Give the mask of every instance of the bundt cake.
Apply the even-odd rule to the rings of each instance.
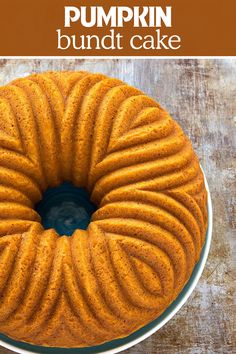
[[[140,91],[119,80],[87,72],[47,72],[16,80],[0,89],[0,328],[0,332],[14,339],[38,345],[61,347],[79,347],[95,345],[128,335],[159,316],[177,296],[188,280],[199,257],[204,241],[207,224],[207,194],[198,159],[181,128],[157,102]],[[48,187],[59,186],[65,180],[89,191],[91,200],[98,206],[86,231],[77,229],[71,237],[59,236],[54,229],[45,230],[40,223],[40,217],[34,208]]]

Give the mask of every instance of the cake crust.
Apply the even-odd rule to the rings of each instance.
[[[119,80],[87,72],[47,72],[16,80],[0,89],[0,324],[0,332],[14,339],[38,345],[58,347],[83,347],[95,345],[128,335],[159,316],[178,295],[188,280],[199,258],[204,243],[207,224],[207,194],[199,162],[190,142],[180,127],[157,102],[140,91]],[[33,207],[41,198],[45,189],[69,180],[77,186],[86,188],[98,207],[87,230],[76,230],[71,237],[59,236],[54,229],[44,230]]]

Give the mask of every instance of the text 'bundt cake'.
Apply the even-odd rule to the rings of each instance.
[[[207,194],[198,159],[193,150],[190,142],[180,127],[156,101],[121,81],[98,74],[83,72],[47,72],[16,80],[0,89],[0,328],[0,332],[14,339],[40,345],[59,347],[79,347],[95,345],[128,335],[159,316],[177,296],[189,278],[199,257],[204,241],[207,224]],[[40,218],[34,207],[48,187],[57,186],[64,181],[70,181],[76,186],[86,188],[98,209],[93,215],[87,230],[77,229],[71,237],[59,236],[54,229],[44,230],[40,222]]]

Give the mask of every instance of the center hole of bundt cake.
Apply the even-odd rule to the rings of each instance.
[[[64,235],[71,236],[76,229],[82,229],[86,230],[90,221],[92,214],[97,210],[96,205],[91,202],[88,192],[83,188],[77,187],[67,181],[57,187],[49,188],[44,192],[42,200],[35,206],[35,209],[41,217],[41,222],[44,228],[47,229],[54,228],[59,235]]]

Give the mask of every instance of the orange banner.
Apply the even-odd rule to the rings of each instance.
[[[166,0],[120,1],[109,0],[97,2],[90,0],[83,2],[79,0],[42,0],[38,1],[26,0],[2,0],[0,7],[0,56],[222,56],[236,56],[236,0],[221,1],[209,0],[184,0],[170,1]]]

